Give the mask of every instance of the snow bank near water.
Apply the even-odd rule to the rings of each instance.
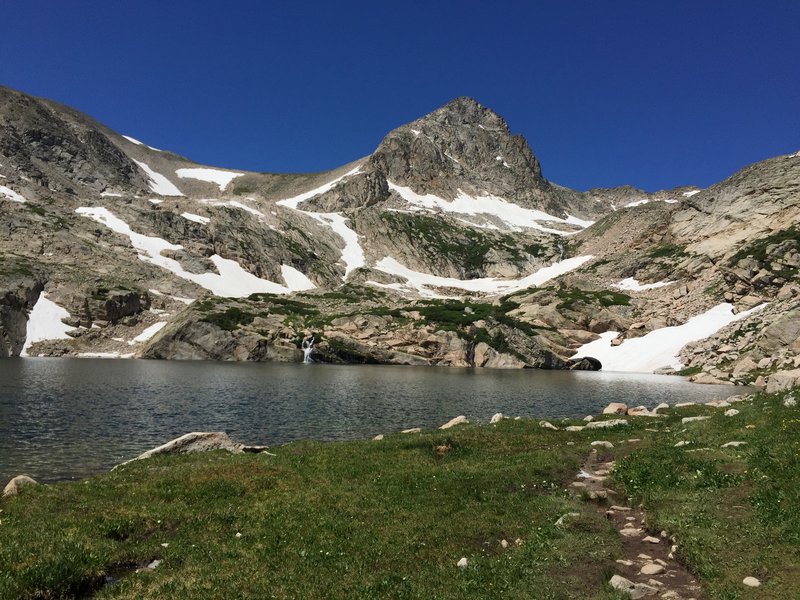
[[[689,343],[707,338],[729,324],[744,318],[767,306],[763,304],[748,311],[734,314],[732,304],[722,303],[697,316],[693,317],[682,325],[657,329],[642,337],[625,340],[620,346],[611,346],[611,340],[617,337],[618,332],[612,331],[601,334],[599,339],[584,345],[578,349],[572,358],[590,356],[600,360],[604,371],[616,371],[650,373],[662,367],[670,367],[679,371],[683,366],[678,357],[680,350]]]
[[[69,339],[67,333],[76,329],[63,323],[62,320],[70,317],[69,312],[46,297],[46,293],[42,292],[37,302],[29,315],[25,342],[20,356],[28,356],[28,350],[33,343],[42,341],[60,339]]]

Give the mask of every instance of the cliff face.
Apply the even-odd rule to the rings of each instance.
[[[627,187],[576,192],[548,181],[530,145],[497,114],[470,98],[460,98],[387,134],[372,154],[324,174],[271,174],[215,169],[120,135],[71,108],[0,87],[0,356],[19,355],[28,333],[28,317],[41,292],[70,316],[62,318],[69,335],[33,344],[33,354],[74,355],[88,352],[166,358],[238,360],[300,360],[299,341],[315,332],[319,360],[475,366],[564,368],[577,348],[606,332],[616,331],[615,348],[667,326],[680,325],[723,301],[741,312],[769,300],[768,308],[697,343],[683,361],[715,380],[749,381],[792,367],[797,356],[791,341],[767,333],[792,316],[799,301],[800,155],[783,156],[752,165],[707,190],[683,187],[651,193]]]

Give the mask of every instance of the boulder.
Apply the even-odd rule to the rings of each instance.
[[[497,414],[493,415],[490,421],[490,424],[495,424],[503,420],[504,416],[502,413],[495,413]]]
[[[460,424],[465,424],[470,423],[465,416],[461,415],[452,419],[446,423],[439,427],[439,429],[448,429]]]
[[[251,452],[262,452],[266,447],[254,446],[246,446],[230,439],[226,432],[191,432],[141,454],[135,458],[116,466],[119,467],[134,461],[146,459],[160,454],[181,454],[223,450],[234,453]]]
[[[766,391],[769,393],[784,391],[800,385],[800,369],[793,369],[795,370],[780,371],[770,375],[769,380],[766,386]]]
[[[19,493],[20,488],[31,485],[37,485],[37,481],[26,475],[19,475],[10,480],[3,490],[3,496],[13,496]]]
[[[571,370],[596,371],[600,371],[602,368],[602,364],[599,360],[592,357],[580,357],[582,358],[571,359],[567,361],[567,368]]]
[[[627,404],[612,402],[603,410],[603,414],[626,414],[628,410]]]

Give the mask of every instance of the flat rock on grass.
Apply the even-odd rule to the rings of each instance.
[[[249,447],[234,441],[224,432],[191,432],[164,444],[141,454],[132,460],[124,462],[116,466],[121,466],[134,461],[146,459],[160,454],[180,454],[204,452],[218,450],[224,450],[234,453],[241,453],[247,451],[257,452],[266,449],[262,447]]]

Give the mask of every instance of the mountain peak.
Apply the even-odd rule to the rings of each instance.
[[[433,121],[440,124],[452,126],[467,125],[479,126],[483,128],[508,132],[508,126],[503,118],[490,109],[484,106],[473,98],[466,96],[461,96],[449,102],[440,108],[421,118],[417,122]]]

